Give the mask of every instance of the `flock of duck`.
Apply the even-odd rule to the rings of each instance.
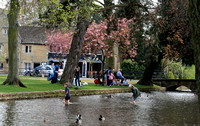
[[[81,114],[78,114],[76,118],[76,123],[81,123],[82,119],[81,121],[82,117]],[[105,116],[104,118],[101,114],[99,117],[100,122],[101,121],[105,120]]]
[[[76,119],[76,123],[81,123],[82,122],[82,118],[81,114],[77,114]],[[105,116],[104,118],[101,114],[99,117],[100,122],[101,121],[105,120]],[[44,119],[44,121],[46,124],[49,120],[48,119]]]
[[[81,121],[82,117],[79,113],[76,117],[76,123],[81,123],[82,119]],[[101,121],[105,120],[105,116],[104,118],[101,114],[99,117],[100,122]]]
[[[76,119],[76,123],[81,123],[82,122],[82,118],[81,114],[77,114]],[[105,119],[106,118],[101,115],[99,117],[100,122],[101,121],[104,121]],[[108,96],[105,97],[107,98],[113,98],[113,96],[112,95],[108,95]],[[44,119],[45,124],[46,123],[50,121],[48,119]]]

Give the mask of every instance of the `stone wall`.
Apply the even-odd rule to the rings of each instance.
[[[20,51],[21,49],[20,62],[20,68],[22,68],[22,72],[25,67],[25,63],[30,63],[31,65],[31,69],[33,69],[34,65],[34,63],[38,63],[42,64],[40,63],[45,62],[47,63],[48,61],[48,50],[49,49],[45,48],[45,45],[41,45],[27,44],[22,44],[20,48],[21,48]],[[25,53],[25,47],[27,46],[31,46],[31,53]]]
[[[44,91],[42,92],[32,92],[8,93],[0,93],[0,101],[8,100],[12,100],[27,99],[45,98],[56,97],[64,97],[64,93],[61,91]],[[107,94],[116,93],[123,93],[130,92],[132,91],[128,88],[113,88],[111,89],[101,89],[79,90],[71,90],[70,92],[72,96],[89,95]],[[142,92],[159,91],[165,91],[165,88],[159,87],[151,87],[149,88],[137,88]]]

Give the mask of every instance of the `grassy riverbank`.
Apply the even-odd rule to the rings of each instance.
[[[53,91],[61,89],[65,89],[64,88],[61,84],[57,83],[55,84],[51,84],[51,82],[46,80],[46,78],[37,77],[21,76],[20,77],[21,81],[29,88],[16,87],[16,86],[5,85],[1,85],[0,88],[0,93],[6,93],[23,92],[27,92],[44,91]],[[114,86],[110,87],[102,86],[98,86],[93,83],[93,79],[82,79],[82,82],[88,82],[88,85],[80,88],[77,90],[90,89],[102,89],[119,88],[129,88],[126,86]],[[5,81],[7,76],[5,75],[0,75],[0,84],[1,84]],[[147,86],[136,85],[136,87],[145,87]],[[134,84],[138,81],[131,81],[131,84]],[[70,90],[75,90],[74,88],[70,88]]]

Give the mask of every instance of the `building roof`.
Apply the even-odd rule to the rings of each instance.
[[[45,44],[46,40],[47,41],[46,37],[45,28],[43,27],[26,26],[25,26],[20,26],[18,30],[22,45],[23,44]]]
[[[87,54],[83,56],[79,59],[79,62],[82,62],[86,60],[88,62],[97,63],[101,63],[102,57],[101,53],[100,55],[92,56],[88,54]],[[59,58],[66,59],[67,59],[69,54],[68,54],[64,56],[60,55],[62,54],[53,53],[49,52],[51,53],[48,53],[48,58],[50,62],[51,60],[54,61],[58,61],[61,59]],[[88,59],[90,56],[90,60]]]

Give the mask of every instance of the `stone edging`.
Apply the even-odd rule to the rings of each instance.
[[[36,92],[28,92],[10,93],[0,93],[0,101],[9,100],[29,99],[43,98],[58,97],[64,97],[64,93],[61,91],[40,91]],[[75,96],[84,95],[92,95],[103,94],[120,93],[130,92],[132,91],[128,88],[112,88],[110,89],[100,89],[76,90],[71,90],[70,92],[72,96],[75,95]],[[143,92],[158,91],[165,91],[166,89],[167,88],[159,87],[149,87],[147,88],[138,88],[139,90]]]

